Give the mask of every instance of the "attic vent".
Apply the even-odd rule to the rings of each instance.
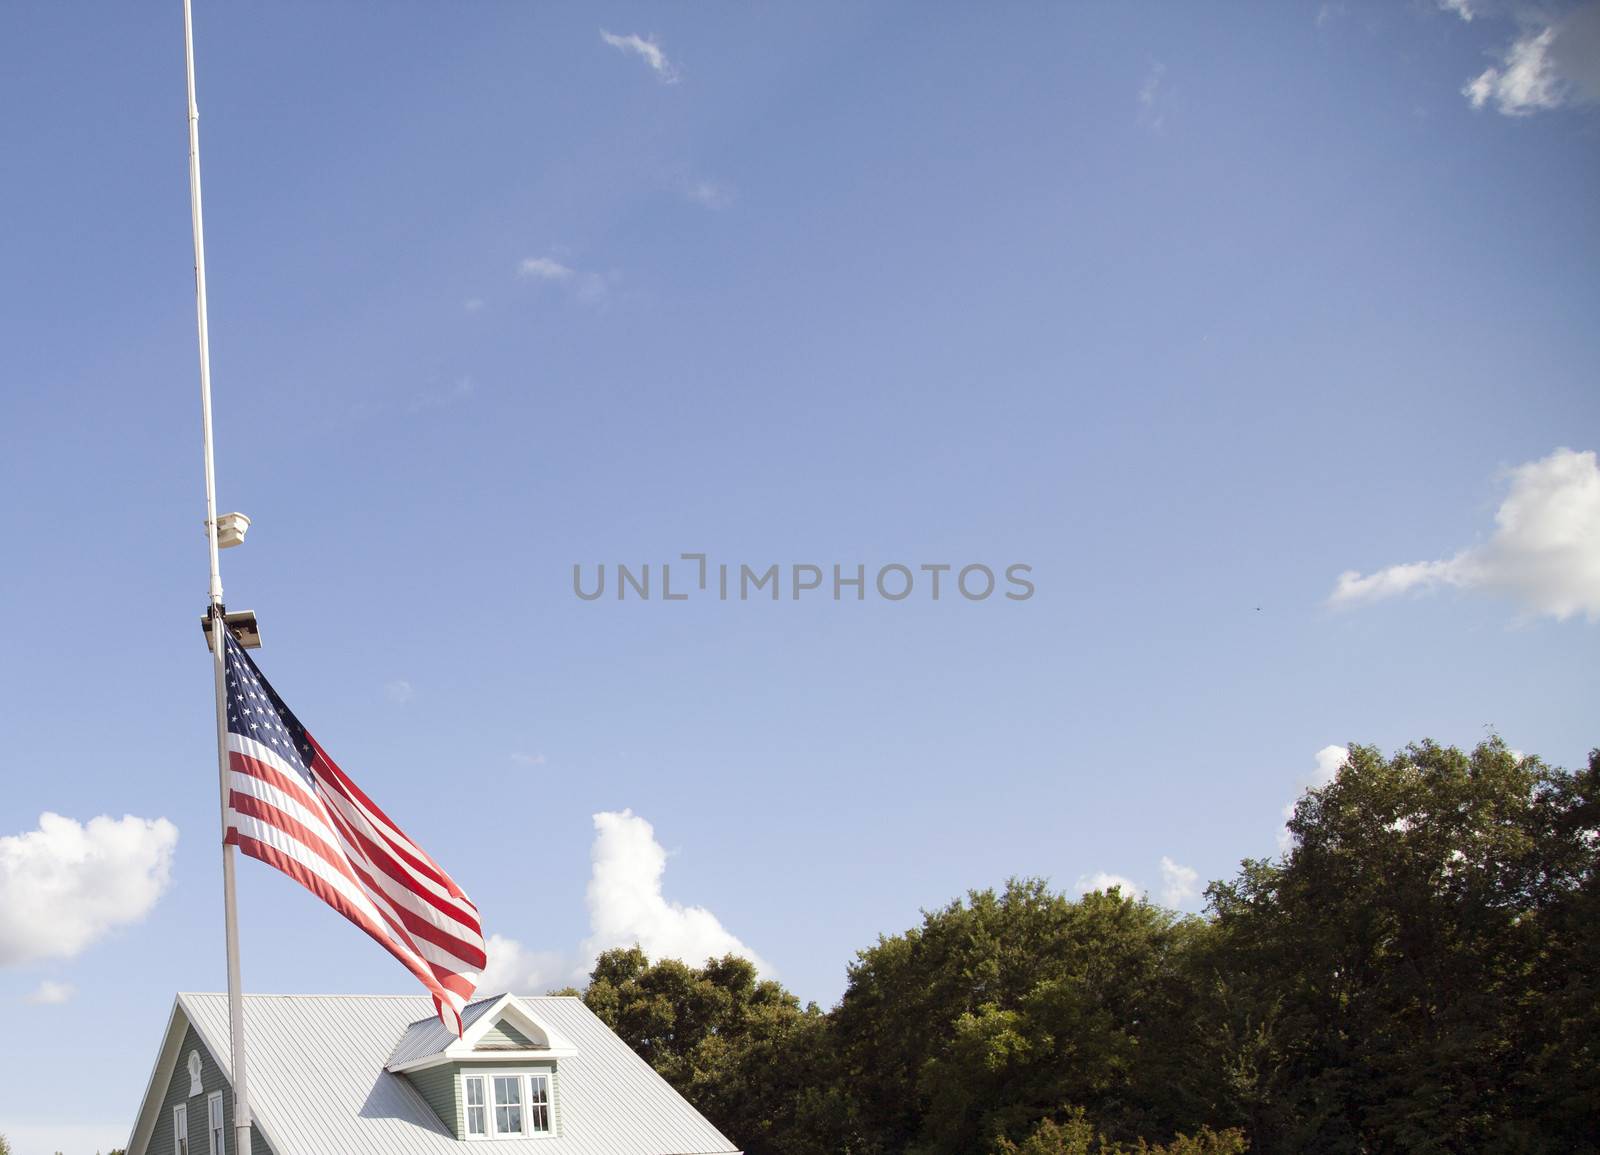
[[[475,1051],[519,1051],[547,1049],[544,1043],[533,1040],[502,1019],[496,1023],[479,1039],[474,1048]]]

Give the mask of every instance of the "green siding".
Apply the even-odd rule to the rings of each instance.
[[[464,1138],[464,1122],[460,1075],[463,1071],[488,1073],[498,1069],[511,1069],[548,1072],[551,1076],[551,1107],[552,1133],[560,1134],[562,1125],[562,1095],[556,1061],[529,1061],[503,1060],[444,1064],[407,1074],[408,1078],[456,1138]],[[152,1155],[165,1155],[157,1152],[152,1147]]]
[[[514,1049],[524,1050],[529,1049],[536,1049],[537,1045],[502,1019],[480,1038],[474,1049],[479,1050]]]
[[[225,1133],[225,1155],[234,1155],[233,1113],[232,1094],[227,1079],[191,1026],[186,1032],[169,1081],[161,1100],[160,1112],[152,1132],[148,1148],[149,1155],[170,1155],[175,1152],[173,1115],[175,1106],[185,1104],[188,1122],[189,1155],[209,1155],[208,1120],[208,1095],[218,1091],[223,1093]],[[197,1051],[202,1061],[201,1094],[189,1096],[188,1056]],[[256,1128],[252,1128],[251,1155],[273,1155]]]
[[[463,1129],[460,1083],[456,1078],[457,1068],[452,1065],[443,1065],[414,1072],[406,1076],[422,1095],[434,1112],[456,1137],[461,1138]]]

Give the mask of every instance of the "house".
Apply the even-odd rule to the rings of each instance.
[[[577,998],[496,996],[472,1002],[464,1011],[461,1039],[441,1025],[427,996],[360,996],[247,995],[243,1000],[254,1155],[738,1155],[738,1149],[662,1079]],[[234,1155],[227,998],[223,994],[178,994],[127,1149],[130,1155]]]

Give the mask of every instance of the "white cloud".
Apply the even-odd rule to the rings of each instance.
[[[474,312],[481,311],[485,306],[486,302],[481,298],[475,297],[464,300],[462,306],[464,311],[469,312]]]
[[[67,1003],[75,993],[75,987],[67,983],[50,980],[43,980],[38,987],[24,999],[29,1005],[57,1005]]]
[[[1163,882],[1163,901],[1165,905],[1172,907],[1180,906],[1197,896],[1200,892],[1198,871],[1193,868],[1179,864],[1167,856],[1163,856],[1160,863]]]
[[[0,838],[0,967],[74,956],[111,930],[138,922],[147,916],[169,883],[172,857],[179,833],[167,819],[95,817],[86,824],[49,812],[41,814],[38,830]]]
[[[1466,22],[1471,22],[1475,15],[1471,0],[1437,0],[1438,6],[1441,10],[1454,13]]]
[[[1143,893],[1143,888],[1125,877],[1117,874],[1102,871],[1089,875],[1080,876],[1075,887],[1082,895],[1097,891],[1108,891],[1114,888],[1120,888],[1122,897],[1138,899]]]
[[[1329,601],[1335,606],[1369,602],[1411,591],[1424,591],[1446,586],[1499,593],[1516,599],[1530,612],[1564,620],[1581,612],[1590,622],[1600,621],[1600,471],[1594,451],[1578,452],[1562,448],[1545,458],[1512,468],[1510,491],[1495,514],[1496,529],[1487,543],[1462,550],[1451,558],[1390,566],[1366,575],[1351,570],[1341,574]]]
[[[518,274],[524,278],[563,286],[579,303],[590,306],[603,305],[607,299],[610,286],[618,278],[618,274],[581,271],[548,257],[525,258],[519,265]]]
[[[1324,787],[1332,782],[1349,758],[1349,748],[1331,743],[1317,751],[1315,757],[1315,769],[1300,782],[1299,789],[1302,794],[1307,789]],[[1285,805],[1282,814],[1285,824],[1280,830],[1278,840],[1280,851],[1287,851],[1293,843],[1293,837],[1287,826],[1287,822],[1294,814],[1297,799]]]
[[[545,765],[547,760],[545,755],[541,753],[514,752],[510,756],[511,761],[520,765],[531,766]]]
[[[493,933],[486,942],[487,964],[479,980],[478,991],[484,995],[504,993],[541,994],[562,984],[562,978],[569,968],[562,956],[554,952],[531,951],[515,940]]]
[[[1600,1],[1575,8],[1557,19],[1528,24],[1503,54],[1500,65],[1487,68],[1461,89],[1474,108],[1481,108],[1492,101],[1500,113],[1510,116],[1527,116],[1539,111],[1600,102]]]
[[[1162,84],[1166,71],[1165,64],[1155,60],[1148,70],[1138,92],[1141,122],[1153,130],[1158,132],[1164,126],[1166,101],[1162,89]]]
[[[762,974],[772,974],[772,968],[723,926],[713,913],[702,907],[687,907],[664,898],[661,885],[668,854],[656,840],[650,823],[626,809],[619,812],[601,812],[592,816],[597,835],[592,848],[592,872],[586,895],[592,933],[582,946],[586,960],[609,948],[638,945],[653,960],[676,958],[694,966],[730,953],[748,958]]]
[[[659,81],[666,84],[676,84],[679,79],[678,71],[653,37],[641,37],[635,34],[617,35],[601,29],[600,36],[604,43],[625,53],[636,55],[646,62]]]
[[[415,695],[414,686],[406,679],[397,679],[386,683],[384,690],[387,697],[394,703],[401,704],[411,701]]]
[[[553,281],[565,281],[573,276],[574,270],[568,266],[549,257],[543,257],[525,258],[520,264],[518,272],[520,276],[533,279]]]
[[[1331,743],[1318,751],[1315,756],[1316,770],[1307,785],[1320,788],[1333,782],[1339,771],[1349,759],[1349,748]]]
[[[686,176],[681,183],[681,191],[686,200],[709,209],[718,210],[725,209],[734,203],[735,195],[732,189],[725,185],[707,178]]]

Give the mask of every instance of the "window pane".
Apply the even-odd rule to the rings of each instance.
[[[548,1104],[548,1077],[541,1075],[529,1076],[530,1104]]]
[[[484,1104],[484,1085],[482,1077],[470,1077],[465,1080],[466,1090],[466,1100],[469,1105],[480,1106]]]
[[[536,1104],[530,1107],[530,1119],[531,1129],[535,1132],[549,1132],[549,1126],[548,1107],[541,1104]]]
[[[522,1103],[522,1076],[494,1076],[493,1081],[493,1094],[496,1107],[495,1124],[497,1134],[520,1134],[524,1133]]]
[[[470,1135],[482,1135],[486,1134],[487,1121],[486,1108],[482,1106],[469,1106],[467,1110],[467,1130]]]

